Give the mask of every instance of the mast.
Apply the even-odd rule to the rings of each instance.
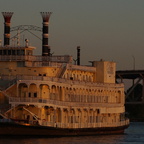
[[[80,65],[80,46],[77,46],[77,65]]]

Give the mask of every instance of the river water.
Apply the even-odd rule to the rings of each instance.
[[[1,136],[0,140],[0,144],[144,144],[144,122],[132,122],[134,123],[130,123],[130,127],[127,129],[126,129],[124,134],[118,135],[110,135],[92,136],[88,136],[74,137],[70,137],[52,138],[15,138],[8,137],[2,138]]]

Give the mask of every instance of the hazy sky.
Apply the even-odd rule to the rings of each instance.
[[[34,25],[42,27],[42,20],[40,12],[53,12],[50,19],[49,32],[50,35],[49,40],[49,44],[51,47],[51,52],[57,55],[60,54],[68,54],[73,55],[74,59],[76,59],[76,47],[79,46],[81,47],[81,64],[88,64],[88,61],[104,59],[104,60],[113,61],[117,62],[117,70],[128,69],[133,69],[134,61],[135,58],[135,65],[136,69],[144,69],[144,0],[0,0],[0,8],[1,12],[7,12],[11,11],[14,12],[11,22],[11,27],[22,25]],[[30,44],[37,47],[37,54],[41,52],[41,41],[32,35],[28,34],[26,37],[27,32],[23,37],[28,38],[30,42]],[[0,39],[4,40],[3,39],[3,24],[4,22],[2,14],[0,17]],[[41,37],[40,31],[35,33]]]

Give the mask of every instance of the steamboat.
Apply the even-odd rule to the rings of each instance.
[[[33,52],[36,48],[29,45],[28,40],[25,40],[25,46],[10,46],[11,19],[13,14],[12,12],[2,12],[4,19],[4,45],[0,47],[0,125],[0,135],[8,135],[15,136],[13,135],[50,136],[73,136],[86,135],[109,134],[118,134],[123,133],[125,129],[129,126],[129,119],[125,117],[125,109],[124,104],[125,102],[124,87],[123,83],[116,83],[115,80],[116,63],[102,60],[98,61],[91,61],[91,66],[86,66],[80,65],[80,46],[77,47],[77,61],[73,65],[73,57],[69,55],[52,55],[50,49],[48,42],[49,34],[48,35],[49,19],[52,12],[41,12],[43,22],[42,33],[42,55],[34,55]],[[24,27],[19,27],[19,29],[24,29]]]

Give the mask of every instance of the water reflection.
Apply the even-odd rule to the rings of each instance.
[[[69,137],[53,138],[18,138],[20,139],[16,138],[7,139],[5,138],[0,140],[0,144],[19,144],[17,143],[22,144],[90,144],[88,143],[93,144],[113,144],[119,142],[123,139],[125,135],[106,135],[102,136],[90,136],[74,137]]]

